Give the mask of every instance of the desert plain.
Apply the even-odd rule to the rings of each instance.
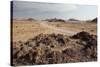
[[[13,35],[12,33],[13,39],[13,41],[21,41],[19,40],[24,41],[25,41],[31,38],[32,38],[37,35],[41,33],[46,34],[51,34],[52,33],[59,34],[57,33],[67,35],[72,35],[79,32],[84,31],[88,32],[95,35],[97,34],[97,24],[94,22],[95,23],[87,22],[82,21],[84,22],[72,22],[68,21],[64,22],[52,22],[42,21],[38,21],[32,20],[34,21],[22,20],[13,20],[12,27],[12,31]]]
[[[12,58],[12,65],[16,65],[14,66],[21,65],[32,65],[45,64],[49,64],[66,63],[79,62],[96,61],[97,59],[97,22],[85,21],[54,21],[50,22],[45,20],[27,20],[23,19],[25,20],[12,20],[12,25],[11,30],[12,38],[11,42],[12,48],[11,46],[12,52],[11,54]]]

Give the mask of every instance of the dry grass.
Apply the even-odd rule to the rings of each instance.
[[[13,32],[12,30],[13,34],[13,41],[21,41],[19,40],[23,41],[27,41],[26,40],[35,36],[41,33],[46,30],[48,29],[46,28],[42,27],[44,26],[39,26],[41,25],[37,22],[39,21],[14,21],[13,24]]]
[[[18,20],[14,20],[13,23],[13,32],[12,30],[13,36],[13,41],[21,41],[19,40],[24,41],[25,41],[41,33],[48,34],[55,33],[59,33],[64,34],[62,32],[56,31],[55,30],[41,25],[40,23],[44,21],[32,21]],[[78,32],[85,30],[83,31],[85,31],[96,35],[97,33],[96,34],[97,30],[96,27],[97,29],[97,25],[94,23],[72,23],[58,22],[53,23],[55,22],[50,22],[48,23],[47,24],[56,28],[67,30]]]
[[[59,22],[55,23],[47,23],[50,25],[55,26],[59,28],[70,30],[79,32],[82,31],[86,31],[92,34],[95,34],[96,36],[97,32],[97,24],[95,23],[90,23],[86,22],[88,23],[82,22],[84,23],[80,22],[82,23],[73,23],[67,22],[69,23],[62,22]]]

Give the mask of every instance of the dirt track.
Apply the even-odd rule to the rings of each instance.
[[[40,24],[44,27],[46,27],[52,29],[53,32],[55,33],[59,33],[67,35],[73,35],[79,32],[68,30],[66,30],[53,26],[46,24],[49,22],[40,22]]]
[[[80,24],[82,23],[74,23],[60,22],[53,22],[39,21],[33,21],[19,20],[14,20],[13,23],[13,32],[12,30],[13,36],[13,41],[21,41],[19,40],[23,41],[27,41],[29,39],[34,37],[35,36],[36,36],[41,33],[46,34],[52,34],[50,33],[60,34],[69,35],[67,36],[75,34],[81,31],[83,31],[84,28],[84,31],[89,32],[96,35],[96,24],[86,23]]]

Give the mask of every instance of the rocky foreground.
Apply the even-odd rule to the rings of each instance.
[[[47,64],[51,64],[66,63],[79,62],[96,61],[97,59],[97,37],[96,35],[92,35],[87,32],[81,31],[83,32],[80,32],[72,36],[69,36],[61,34],[53,34],[55,33],[49,34],[42,34],[42,33],[37,36],[33,38],[28,40],[25,42],[17,41],[19,42],[13,42],[12,45],[11,49],[13,50],[11,54],[12,58],[12,65],[16,66],[19,65],[34,65]]]

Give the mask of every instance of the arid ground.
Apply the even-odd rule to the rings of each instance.
[[[11,39],[12,45],[11,43],[12,47],[12,65],[29,65],[46,64],[51,64],[64,63],[75,62],[79,62],[96,61],[97,59],[97,25],[94,21],[94,23],[88,22],[84,22],[84,21],[79,23],[79,20],[78,23],[70,22],[69,21],[63,22],[52,22],[36,20],[13,20],[12,23],[12,41]]]
[[[85,31],[95,35],[98,33],[96,33],[97,31],[97,27],[96,23],[91,23],[87,22],[89,23],[83,22],[84,23],[80,22],[82,23],[77,23],[63,22],[54,22],[40,21],[34,21],[20,20],[14,20],[13,23],[13,31],[12,29],[13,37],[13,41],[26,41],[31,38],[32,38],[37,35],[41,33],[46,34],[51,34],[52,33],[59,34],[57,33],[67,35],[72,35],[81,31]]]

